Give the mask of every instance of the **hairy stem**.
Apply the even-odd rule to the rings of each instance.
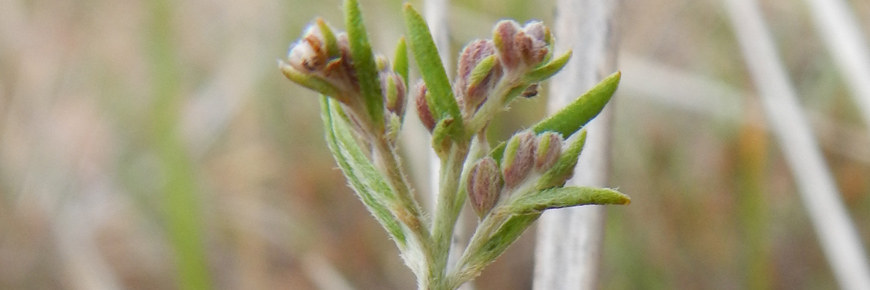
[[[457,144],[451,147],[448,158],[443,160],[441,165],[442,171],[440,177],[440,191],[437,201],[435,219],[432,232],[434,244],[433,251],[434,255],[434,260],[431,265],[429,279],[431,289],[448,289],[445,280],[448,260],[452,236],[459,213],[465,200],[465,196],[460,194],[459,186],[463,165],[467,156],[468,152],[467,146],[462,146]]]
[[[385,135],[375,138],[373,143],[375,155],[376,163],[379,168],[384,174],[391,186],[396,192],[398,203],[393,209],[397,214],[397,218],[410,229],[413,234],[423,248],[419,250],[426,256],[426,261],[420,261],[431,265],[433,254],[432,243],[432,239],[428,227],[428,223],[421,214],[421,208],[414,197],[410,184],[407,179],[400,166],[400,162],[396,150],[387,139]]]

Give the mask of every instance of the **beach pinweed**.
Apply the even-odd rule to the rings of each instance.
[[[547,209],[593,204],[627,204],[631,201],[626,195],[607,188],[564,186],[571,176],[586,138],[583,126],[600,112],[615,92],[620,78],[618,71],[552,116],[492,147],[486,137],[487,124],[518,97],[536,97],[539,84],[560,71],[571,56],[570,50],[555,57],[553,49],[555,40],[549,29],[539,21],[523,25],[511,20],[502,20],[495,25],[492,39],[475,40],[466,46],[459,55],[456,78],[450,83],[424,19],[408,3],[403,6],[408,38],[399,40],[392,63],[383,55],[373,53],[358,2],[349,0],[344,3],[346,32],[339,32],[319,17],[291,47],[286,60],[278,62],[280,69],[288,79],[321,94],[322,115],[327,143],[339,166],[362,202],[395,241],[406,264],[416,274],[419,289],[455,289],[475,277],[513,242]],[[424,213],[400,163],[396,143],[409,100],[413,102],[418,117],[432,135],[432,147],[440,158],[439,191],[434,212]],[[456,220],[467,199],[480,220],[466,249],[450,249]],[[411,86],[408,69],[408,47],[416,61],[422,77]],[[451,250],[462,253],[458,260],[448,265],[448,255]]]

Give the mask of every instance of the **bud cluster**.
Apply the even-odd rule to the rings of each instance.
[[[317,90],[341,102],[347,110],[355,128],[365,131],[363,123],[369,123],[368,118],[364,118],[364,105],[361,99],[360,86],[351,53],[347,34],[343,32],[333,35],[332,28],[322,20],[318,18],[314,23],[308,27],[300,40],[293,44],[289,50],[286,64],[282,63],[281,68],[290,79],[310,88]],[[396,133],[403,120],[406,103],[407,88],[404,79],[397,73],[393,69],[387,58],[381,55],[375,55],[376,62],[385,108],[388,113],[384,115],[385,123],[391,125],[387,129]],[[312,84],[323,84],[313,88]],[[291,77],[299,75],[302,79]],[[324,91],[324,87],[330,89]]]
[[[288,53],[287,63],[297,72],[322,80],[336,88],[339,93],[332,97],[346,104],[352,103],[354,94],[358,96],[359,84],[351,57],[347,34],[342,32],[337,35],[333,35],[327,24],[321,19],[317,19],[316,23],[308,27],[300,40],[292,45]]]
[[[526,130],[513,136],[508,142],[506,146],[502,163],[502,169],[506,188],[515,188],[524,183],[529,177],[531,172],[543,173],[552,168],[561,156],[563,139],[560,134],[551,132],[545,132],[537,136],[532,131]]]
[[[503,20],[496,24],[493,41],[498,51],[500,59],[509,72],[514,71],[518,73],[523,73],[543,62],[549,52],[549,47],[552,41],[552,36],[548,28],[540,22],[530,22],[521,28],[517,22],[512,20]]]
[[[513,136],[507,144],[501,166],[491,157],[486,157],[478,161],[472,166],[468,176],[467,188],[469,200],[476,213],[481,217],[487,214],[498,202],[505,191],[516,189],[532,177],[532,174],[543,174],[553,167],[562,155],[563,140],[560,134],[551,132],[545,132],[537,136],[532,131],[527,130]]]
[[[512,20],[504,20],[497,23],[494,29],[492,39],[475,40],[463,48],[460,54],[457,66],[457,72],[453,85],[454,95],[465,119],[471,119],[489,99],[497,99],[499,103],[490,105],[496,107],[506,106],[509,101],[495,94],[503,95],[514,89],[521,89],[516,93],[528,98],[536,96],[538,91],[538,83],[524,83],[523,76],[538,67],[548,60],[552,46],[553,38],[548,28],[540,22],[530,22],[523,26]],[[426,86],[421,80],[415,87],[412,94],[416,104],[417,113],[425,127],[431,132],[439,120],[434,119],[426,93]]]
[[[465,47],[462,52],[459,60],[456,78],[454,85],[455,95],[461,107],[466,108],[468,110],[476,109],[487,97],[501,79],[504,73],[501,63],[495,55],[496,51],[495,46],[491,40],[476,40]]]

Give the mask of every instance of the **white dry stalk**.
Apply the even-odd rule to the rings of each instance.
[[[744,100],[753,95],[749,92],[742,91],[727,84],[699,74],[666,65],[654,60],[637,57],[625,52],[620,52],[620,69],[624,74],[620,84],[621,95],[629,101],[641,100],[653,102],[660,105],[731,125],[748,124],[756,129],[769,130],[760,120],[743,120],[745,107]],[[870,164],[870,136],[864,128],[838,121],[818,111],[808,110],[807,114],[815,132],[818,132],[822,147],[835,154],[866,164]],[[748,106],[761,106],[754,103]]]
[[[859,23],[844,0],[805,0],[807,4],[818,33],[826,45],[837,66],[839,67],[865,122],[866,127],[870,132],[870,81],[870,48],[861,32]]]
[[[752,0],[727,0],[726,2],[730,18],[750,73],[760,93],[763,107],[797,183],[800,195],[819,238],[821,246],[830,264],[835,277],[842,289],[870,289],[870,272],[860,238],[843,204],[836,186],[797,100],[797,96],[780,61],[772,40],[757,3]]]
[[[574,57],[562,71],[552,79],[550,102],[548,108],[551,113],[566,105],[615,69],[615,55],[612,16],[617,5],[616,1],[596,0],[558,0],[555,25],[556,51],[574,50]],[[604,216],[604,207],[591,205],[545,212],[541,217],[535,266],[534,289],[596,289],[602,241]],[[605,186],[608,172],[610,119],[612,105],[587,125],[589,135],[576,169],[577,175],[568,181],[568,185],[580,185]]]

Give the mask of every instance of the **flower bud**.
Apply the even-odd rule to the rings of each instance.
[[[490,40],[475,40],[463,48],[459,59],[457,71],[457,77],[458,81],[467,80],[472,70],[481,60],[495,53],[495,48],[493,44]]]
[[[481,218],[487,214],[495,205],[499,198],[502,185],[502,178],[496,162],[492,157],[485,157],[473,165],[469,173],[467,185],[468,196],[473,209]]]
[[[517,34],[516,39],[520,54],[527,65],[534,67],[544,60],[548,52],[549,36],[549,30],[540,22],[530,22],[525,26],[523,30]]]
[[[359,84],[353,64],[346,32],[335,35],[326,23],[319,19],[315,23],[308,27],[300,40],[293,44],[288,53],[287,66],[281,66],[282,70],[287,77],[295,82],[336,99],[347,105],[354,104],[353,96],[358,95]]]
[[[547,56],[552,39],[549,29],[540,22],[531,22],[521,29],[517,22],[510,20],[504,20],[496,24],[493,40],[498,52],[500,59],[507,70],[513,71],[519,68],[521,72],[526,68],[533,68],[538,66]]]
[[[416,109],[420,120],[425,127],[431,132],[435,128],[436,122],[430,109],[426,96],[427,92],[427,88],[424,82],[420,79],[414,89],[414,96],[416,105]]]
[[[306,31],[302,39],[294,44],[288,52],[288,63],[294,68],[299,71],[309,73],[321,70],[327,64],[328,56],[326,49],[326,45],[318,26],[312,24]]]
[[[542,22],[538,21],[534,21],[526,24],[523,30],[525,34],[535,39],[536,40],[544,42],[548,46],[552,44],[552,35],[550,31]]]
[[[526,130],[513,136],[508,142],[506,146],[502,163],[502,167],[505,184],[508,188],[514,187],[522,183],[528,175],[535,163],[535,156],[537,144],[537,139],[532,131]]]
[[[379,78],[381,82],[381,88],[385,98],[385,105],[387,110],[397,116],[402,117],[404,114],[406,103],[406,88],[402,77],[391,71],[380,73]]]
[[[563,139],[560,134],[552,132],[545,132],[538,136],[538,144],[535,159],[535,167],[538,172],[544,172],[551,168],[554,165],[561,155]]]
[[[468,107],[475,108],[480,104],[484,102],[489,93],[502,76],[503,72],[501,64],[497,57],[491,57],[495,52],[495,47],[491,40],[476,40],[465,47],[462,52],[458,63],[457,76],[455,86],[457,100]]]
[[[520,56],[515,43],[515,37],[517,34],[519,29],[519,25],[516,21],[510,20],[502,20],[497,23],[494,30],[493,42],[497,49],[501,61],[506,69],[515,69],[520,63]]]

